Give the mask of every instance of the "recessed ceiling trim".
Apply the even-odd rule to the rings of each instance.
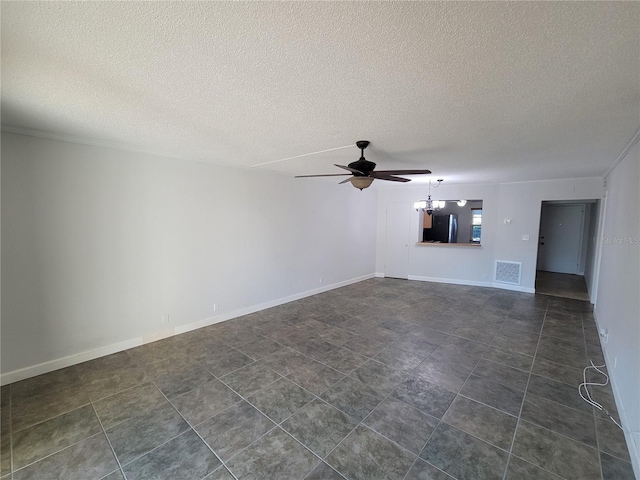
[[[344,146],[331,148],[329,149],[313,152],[299,155],[271,161],[265,162],[258,164],[252,165],[252,167],[258,167],[285,161],[304,157],[319,154],[352,147],[356,144],[351,144]]]
[[[609,168],[604,175],[605,180],[609,175],[616,167],[626,156],[629,152],[635,145],[640,139],[640,127],[635,133],[632,138],[627,145],[622,151],[611,166]]]

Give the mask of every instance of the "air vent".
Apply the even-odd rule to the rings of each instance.
[[[495,281],[498,282],[516,285],[520,285],[521,281],[521,272],[522,262],[496,261],[495,277]]]

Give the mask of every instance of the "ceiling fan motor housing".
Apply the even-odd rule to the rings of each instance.
[[[367,160],[363,156],[358,160],[349,164],[348,167],[363,173],[353,173],[354,176],[367,176],[376,168],[376,163]]]

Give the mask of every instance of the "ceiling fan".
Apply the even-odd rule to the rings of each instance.
[[[351,173],[333,174],[305,175],[296,176],[295,178],[336,176],[353,175],[349,178],[342,181],[340,184],[350,182],[356,188],[362,190],[369,187],[374,179],[399,182],[409,182],[410,179],[400,177],[395,175],[406,175],[429,174],[433,173],[429,169],[409,170],[385,170],[375,171],[376,164],[365,159],[364,155],[364,151],[370,143],[369,141],[359,141],[355,143],[361,151],[361,157],[356,161],[351,163],[347,166],[335,164],[334,165]]]

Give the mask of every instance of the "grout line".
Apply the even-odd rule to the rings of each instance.
[[[113,455],[118,465],[118,467],[123,476],[124,480],[127,480],[127,477],[122,467],[122,465],[118,457],[115,452],[115,450],[107,434],[103,424],[99,416],[98,415],[94,405],[91,402],[92,409],[100,425],[102,433],[106,439]]]
[[[538,339],[533,357],[532,367],[528,377],[527,383],[524,392],[514,431],[512,439],[511,444],[508,450],[509,454],[503,476],[503,480],[506,480],[506,478],[513,449],[515,442],[516,436],[520,425],[521,417],[525,402],[528,389],[536,359],[542,336],[542,333],[548,312],[548,308],[549,302],[547,302],[547,308],[545,309],[545,313],[539,335],[538,334]]]
[[[171,402],[166,395],[162,392],[153,379],[150,380],[167,402],[178,414],[188,426],[189,428],[165,442],[128,463],[128,464],[148,454],[176,438],[186,433],[190,430],[194,432],[206,446],[214,455],[218,460],[232,476],[236,480],[238,480],[234,473],[228,469],[226,465],[219,456],[209,445],[196,430],[187,420],[177,409]],[[134,359],[134,361],[143,372],[144,370]]]
[[[600,444],[598,424],[596,415],[596,409],[592,407],[592,414],[593,418],[595,435],[598,464],[600,469],[600,478],[603,479],[604,473],[602,467],[601,453]],[[582,321],[583,341],[585,349],[585,353],[587,361],[589,360],[587,347],[586,340],[586,335],[584,329],[584,315],[582,315]]]

